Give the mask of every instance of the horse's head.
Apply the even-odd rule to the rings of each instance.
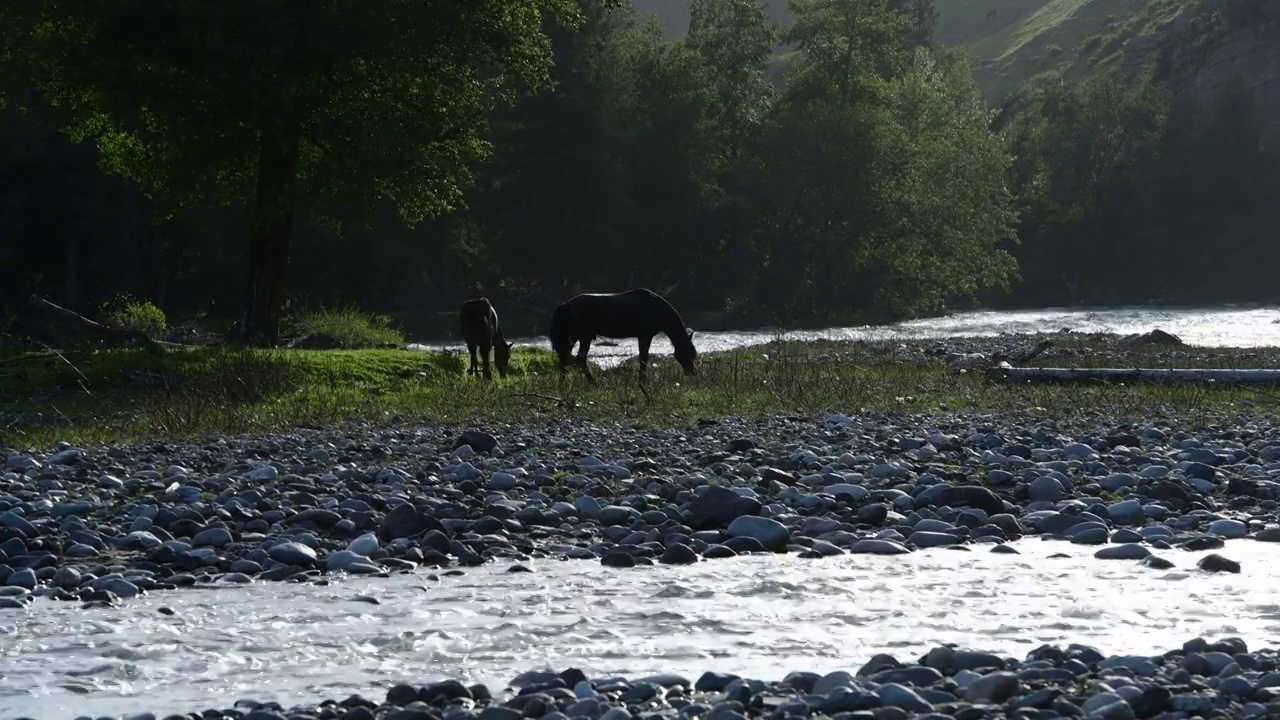
[[[675,357],[677,361],[683,368],[686,375],[693,375],[697,373],[698,359],[698,354],[696,348],[693,344],[692,339],[694,335],[694,329],[685,327],[686,332],[687,342],[679,344],[676,348]]]
[[[507,377],[509,370],[509,365],[514,342],[507,342],[499,340],[494,347],[494,356],[495,362],[499,375],[503,377]]]

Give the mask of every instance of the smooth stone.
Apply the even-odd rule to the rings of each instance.
[[[1134,543],[1125,543],[1127,544],[1113,545],[1104,547],[1095,552],[1094,557],[1098,559],[1115,559],[1136,560],[1144,558],[1152,553],[1147,547]]]
[[[1018,694],[1022,684],[1015,673],[1004,671],[996,671],[983,676],[973,681],[966,690],[965,697],[971,702],[1001,704]]]
[[[315,563],[317,559],[316,551],[310,547],[297,542],[289,541],[271,547],[267,552],[272,559],[285,564],[309,567]]]
[[[742,515],[731,522],[727,530],[728,535],[732,538],[739,537],[749,537],[758,541],[768,550],[775,552],[785,551],[790,538],[790,531],[778,521],[769,518],[747,515]]]

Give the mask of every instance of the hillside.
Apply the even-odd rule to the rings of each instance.
[[[1164,58],[1171,87],[1199,95],[1209,93],[1238,73],[1280,120],[1280,0],[934,0],[938,15],[935,38],[944,45],[965,48],[980,60],[977,78],[989,102],[999,102],[1034,76],[1049,70],[1062,69],[1069,78],[1081,78],[1101,67],[1119,64],[1131,70],[1153,66]],[[671,38],[684,33],[688,23],[687,0],[634,0],[641,14],[654,14]],[[764,0],[771,18],[783,24],[787,22],[786,0]]]

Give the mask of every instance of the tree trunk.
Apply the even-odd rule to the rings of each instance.
[[[289,242],[293,224],[296,199],[294,187],[299,160],[299,138],[294,126],[272,125],[262,130],[256,184],[253,224],[250,233],[250,278],[242,332],[244,340],[253,345],[271,346],[277,343],[284,304],[289,254]]]

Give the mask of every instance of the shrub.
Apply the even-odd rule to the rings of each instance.
[[[100,307],[100,311],[104,324],[119,329],[140,333],[152,339],[162,338],[167,330],[167,319],[163,311],[150,301],[137,301],[127,293],[120,293]]]
[[[289,319],[287,325],[291,333],[300,337],[314,335],[334,338],[347,348],[366,348],[405,345],[403,333],[391,326],[392,319],[386,315],[364,312],[354,307],[333,309],[321,309],[313,311],[305,311]]]

